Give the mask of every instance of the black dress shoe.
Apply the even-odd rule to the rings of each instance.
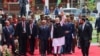
[[[75,51],[72,51],[72,53],[75,53]]]
[[[70,52],[68,52],[68,54],[73,54]]]
[[[30,52],[30,55],[33,55],[33,52]]]
[[[19,55],[22,56],[26,56],[24,55]]]
[[[20,54],[20,56],[28,56],[25,54]]]
[[[47,55],[53,54],[51,53],[47,53]]]
[[[58,54],[58,56],[61,56],[61,54]]]
[[[57,56],[57,54],[52,54],[55,56]]]

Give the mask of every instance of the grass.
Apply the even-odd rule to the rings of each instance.
[[[92,43],[97,43],[97,38],[92,38]]]
[[[96,30],[93,30],[92,37],[92,43],[97,43],[97,38],[96,34],[97,34]]]

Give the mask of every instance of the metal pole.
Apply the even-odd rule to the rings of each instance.
[[[67,0],[67,8],[70,8],[70,4],[69,0]]]
[[[71,8],[73,8],[73,0],[71,0]]]
[[[45,0],[45,7],[46,5],[48,9],[49,7],[49,0]]]
[[[85,1],[84,0],[80,0],[80,8],[82,8],[82,6],[83,6]]]

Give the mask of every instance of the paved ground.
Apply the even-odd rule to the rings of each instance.
[[[92,46],[98,46],[100,44],[98,43],[91,43]]]
[[[100,56],[100,47],[96,46],[99,44],[92,44],[90,47],[89,56]],[[79,49],[76,47],[75,53],[71,54],[66,54],[61,56],[82,56],[81,49]],[[39,51],[40,50],[36,49],[34,54],[36,54],[33,56],[40,56]],[[28,56],[32,56],[30,55],[27,53]],[[52,55],[46,55],[49,56],[54,56]]]

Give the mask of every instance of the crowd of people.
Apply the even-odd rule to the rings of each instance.
[[[48,54],[53,54],[55,56],[61,56],[65,54],[71,54],[75,53],[75,48],[77,45],[79,49],[80,47],[83,56],[89,56],[89,49],[92,38],[92,32],[93,30],[92,25],[89,21],[86,15],[79,15],[78,19],[76,20],[74,20],[74,16],[73,14],[69,15],[65,15],[63,11],[59,10],[61,9],[57,7],[54,12],[55,14],[55,18],[47,16],[51,13],[50,12],[49,10],[46,6],[44,10],[44,15],[40,15],[40,16],[39,20],[36,20],[34,13],[33,14],[31,10],[30,12],[31,14],[29,14],[31,17],[27,19],[26,15],[26,11],[23,9],[26,9],[25,6],[22,6],[22,3],[20,3],[20,13],[21,17],[17,17],[19,16],[15,14],[10,17],[9,18],[7,14],[2,14],[0,20],[0,51],[0,55],[3,56],[7,56],[5,55],[12,56],[27,56],[26,53],[28,52],[30,55],[35,56],[34,53],[35,49],[38,47],[40,55],[43,56],[50,55]],[[100,19],[99,17],[96,21],[96,26],[94,26],[98,29],[98,33],[100,32]],[[88,11],[84,9],[83,11]],[[89,13],[87,12],[82,12],[85,13]],[[27,3],[23,4],[26,5],[26,4]],[[24,1],[26,0],[22,0]],[[19,1],[21,2],[23,1]],[[99,37],[99,34],[98,35]]]
[[[47,16],[43,15],[40,15],[40,19],[37,21],[34,17],[34,15],[31,15],[31,16],[27,21],[25,16],[19,17],[16,16],[18,15],[13,15],[12,18],[8,18],[6,14],[2,15],[2,17],[0,21],[1,21],[2,29],[0,30],[1,34],[1,37],[0,44],[3,50],[3,46],[9,49],[10,48],[13,51],[11,52],[10,53],[14,54],[13,55],[13,56],[17,55],[21,56],[25,56],[28,51],[31,55],[34,55],[35,47],[38,46],[39,46],[39,52],[41,55],[42,56],[46,56],[46,54],[53,54],[55,56],[59,55],[60,56],[63,54],[70,54],[75,53],[75,46],[79,46],[77,47],[81,48],[83,56],[89,56],[89,49],[92,38],[92,29],[93,31],[91,23],[89,22],[86,16],[79,16],[79,19],[78,20],[74,20],[74,16],[73,14],[71,15],[65,15],[62,11],[61,14],[56,16],[55,19],[53,19],[46,15]],[[4,55],[2,49],[2,55]],[[8,54],[9,52],[9,51],[8,49]],[[8,55],[12,56],[10,54]],[[28,49],[29,47],[29,51]]]

